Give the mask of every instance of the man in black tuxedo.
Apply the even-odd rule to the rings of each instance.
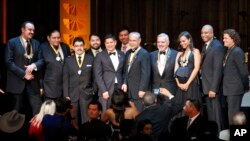
[[[150,52],[151,69],[152,71],[151,76],[153,93],[157,94],[157,90],[158,91],[160,87],[168,89],[173,95],[175,95],[177,87],[177,86],[174,75],[175,60],[176,60],[177,51],[169,48],[169,38],[167,34],[163,33],[162,33],[157,36],[157,46],[158,50],[155,51],[151,53]],[[165,101],[169,99],[163,95],[158,95],[157,98],[159,103],[163,103]]]
[[[69,55],[70,57],[70,50],[67,44],[61,43],[61,36],[59,31],[57,30],[52,30],[47,37],[48,41],[45,42],[40,45],[41,53],[41,58],[43,59],[44,67],[44,72],[42,80],[42,87],[44,91],[45,99],[55,99],[61,97],[63,94],[63,69],[64,61]]]
[[[169,124],[173,116],[181,110],[181,105],[176,104],[174,98],[174,97],[171,93],[171,92],[164,88],[160,88],[160,95],[164,95],[164,96],[169,98],[172,101],[169,103],[164,103],[161,105],[156,104],[157,100],[155,96],[155,95],[148,91],[145,94],[143,97],[143,103],[145,107],[145,109],[138,115],[137,115],[135,119],[136,123],[138,123],[143,120],[147,119],[151,121],[153,126],[152,135],[152,137],[153,141],[164,140],[166,140],[168,135],[168,130]]]
[[[39,112],[42,102],[41,98],[39,94],[39,80],[37,75],[42,66],[42,60],[38,57],[39,51],[39,42],[31,37],[33,37],[35,28],[33,22],[27,21],[22,24],[21,31],[22,31],[21,36],[16,37],[9,40],[6,47],[5,57],[5,61],[7,66],[7,80],[6,91],[13,96],[14,107],[18,112],[23,113],[25,103],[25,96],[27,96],[29,104],[31,105],[33,116]]]
[[[201,108],[201,104],[200,101],[192,99],[187,99],[183,108],[183,110],[186,116],[180,118],[176,118],[173,122],[170,128],[170,136],[172,140],[179,140],[188,141],[195,140],[202,136],[204,134],[207,121],[206,118],[203,117],[200,112]]]
[[[145,93],[145,92],[149,90],[150,72],[151,72],[150,67],[150,56],[148,52],[143,48],[140,46],[141,40],[141,38],[140,33],[136,32],[131,32],[129,35],[129,44],[131,48],[126,54],[125,71],[124,69],[125,75],[125,82],[127,86],[129,99],[134,102],[138,110],[141,111],[143,110],[142,98]],[[126,89],[124,86],[124,90]]]
[[[222,96],[221,87],[223,68],[223,58],[225,53],[225,49],[219,40],[218,40],[214,37],[213,28],[211,25],[204,25],[201,30],[201,37],[205,44],[202,49],[202,55],[201,74],[202,86],[206,104],[207,110],[208,120],[216,121],[217,122],[219,131],[223,129],[224,127],[223,122],[223,118],[222,120],[223,115],[221,107]]]
[[[73,42],[73,48],[75,55],[72,56],[65,59],[65,63],[63,69],[63,96],[71,100],[73,106],[73,110],[71,110],[71,117],[76,118],[75,123],[78,123],[79,120],[81,124],[88,120],[87,113],[87,106],[90,101],[92,101],[93,95],[94,94],[93,87],[93,67],[94,57],[90,56],[91,55],[86,54],[84,50],[85,44],[84,40],[80,37],[76,37]],[[80,115],[80,121],[78,115]]]
[[[122,89],[125,91],[123,87],[124,87],[124,77],[123,73],[124,67],[125,57],[124,53],[119,50],[116,49],[117,40],[116,39],[114,35],[108,34],[105,37],[105,44],[106,50],[105,50],[100,53],[98,53],[95,59],[94,64],[94,70],[95,78],[98,88],[98,92],[99,100],[102,105],[104,111],[111,106],[111,97],[115,89]]]

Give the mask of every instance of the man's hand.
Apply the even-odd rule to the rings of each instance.
[[[145,92],[143,91],[139,91],[138,95],[140,99],[141,98],[144,96]]]
[[[40,89],[40,96],[43,96],[44,95],[44,91],[41,87]]]
[[[1,89],[0,88],[0,93],[4,94],[5,92]]]
[[[216,93],[213,91],[209,91],[208,96],[210,98],[215,98],[216,97]]]
[[[34,75],[33,75],[30,73],[26,73],[24,77],[26,80],[30,80],[34,79]]]
[[[109,95],[108,91],[105,91],[102,95],[105,100],[108,100],[109,96]]]
[[[126,94],[127,92],[127,85],[125,84],[123,84],[121,88]]]
[[[173,97],[173,95],[169,92],[170,91],[165,88],[160,88],[160,94],[162,94],[170,98]]]
[[[26,70],[24,71],[27,73],[32,73],[35,68],[36,70],[36,65],[33,63],[27,66],[25,66]]]

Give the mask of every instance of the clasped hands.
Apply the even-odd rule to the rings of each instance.
[[[27,80],[31,80],[34,79],[34,75],[32,74],[33,70],[37,67],[36,66],[35,64],[31,64],[27,66],[23,66],[26,68],[25,72],[25,76],[23,77]]]

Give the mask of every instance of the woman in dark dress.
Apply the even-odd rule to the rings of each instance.
[[[198,99],[201,103],[202,99],[202,96],[199,89],[199,83],[197,75],[199,71],[200,67],[201,57],[200,52],[198,49],[194,48],[193,41],[192,37],[189,32],[185,31],[181,32],[178,38],[179,46],[179,51],[176,58],[175,68],[175,72],[176,80],[178,87],[176,95],[177,102],[183,106],[187,98]],[[178,114],[178,118],[184,115],[184,113],[183,112]]]
[[[131,138],[132,135],[133,137],[134,124],[135,126],[134,121],[135,117],[138,115],[138,111],[133,103],[129,103],[128,99],[126,95],[122,90],[118,89],[117,91],[116,89],[112,95],[111,101],[112,103],[111,107],[107,109],[104,113],[102,117],[102,121],[110,123],[113,129],[112,140],[113,141],[127,140]]]

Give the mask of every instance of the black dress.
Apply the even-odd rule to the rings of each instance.
[[[187,91],[185,91],[181,90],[178,86],[176,94],[176,99],[177,103],[183,106],[184,106],[185,102],[188,98],[192,99],[196,99],[202,102],[202,95],[199,88],[199,80],[197,75],[192,82],[190,84]],[[194,68],[194,56],[192,52],[191,52],[187,60],[186,59],[184,63],[180,56],[178,59],[178,61],[179,67],[176,72],[175,74],[177,78],[181,84],[185,84],[189,78]],[[178,117],[185,116],[183,111],[176,116]]]

